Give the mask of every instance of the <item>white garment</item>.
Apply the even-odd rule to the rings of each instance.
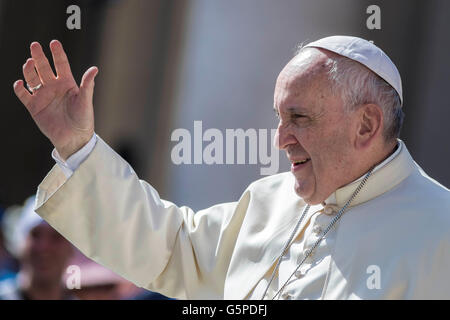
[[[89,155],[92,151],[97,141],[97,136],[95,132],[87,144],[86,144],[79,150],[73,154],[65,161],[62,159],[56,149],[53,149],[52,153],[52,157],[56,162],[62,170],[68,179],[79,166]]]
[[[277,292],[286,282],[303,258],[308,249],[312,247],[322,233],[330,223],[339,209],[336,205],[336,200],[333,192],[327,200],[321,205],[312,206],[305,218],[307,220],[306,229],[302,230],[297,238],[292,243],[287,253],[283,258],[269,289],[267,293],[268,298],[273,297]],[[336,232],[332,230],[338,228],[338,223],[326,236],[310,256],[289,281],[289,285],[283,291],[283,295],[278,298],[284,299],[321,299],[331,261],[331,256],[335,243]],[[68,179],[73,173],[92,151],[97,140],[95,133],[88,143],[65,162],[54,149],[52,155]],[[248,299],[260,299],[262,296],[272,275],[273,267],[258,284]],[[395,158],[401,152],[402,144],[398,143],[396,150],[386,159],[374,168],[374,173]],[[361,181],[364,177],[364,175],[354,181],[355,182]]]
[[[161,199],[155,189],[137,177],[132,168],[98,137],[91,152],[68,179],[57,164],[39,185],[35,210],[56,229],[78,247],[84,254],[140,286],[172,297],[196,299],[261,299],[258,295],[305,206],[305,202],[294,193],[294,178],[290,172],[267,177],[252,183],[237,202],[222,204],[194,213],[190,208],[182,207]],[[427,176],[412,159],[404,144],[400,141],[401,147],[391,160],[374,172],[330,235],[312,258],[311,267],[301,279],[293,281],[288,287],[289,298],[359,299],[397,299],[450,298],[450,213],[450,191]],[[318,212],[320,205],[311,207],[311,216],[303,222],[294,238],[299,240],[290,250],[276,284],[277,288],[291,271],[304,246],[310,246],[315,224],[327,225],[329,218]],[[360,182],[356,181],[335,191],[332,196],[336,207],[341,208],[350,197]],[[380,269],[381,276],[374,289],[369,282],[373,265]]]
[[[312,247],[340,209],[336,204],[335,193],[333,193],[321,204],[310,207],[308,214],[305,218],[307,221],[304,228],[294,240],[287,253],[280,263],[279,269],[267,293],[268,298],[273,297],[289,278],[294,271],[305,256],[307,251]],[[295,274],[291,278],[288,284],[283,291],[281,299],[321,299],[325,285],[331,262],[331,255],[334,249],[336,234],[336,230],[339,225],[339,221],[330,231]],[[272,274],[273,270],[272,268],[259,283],[249,298],[254,299],[261,298]],[[402,148],[402,144],[398,143],[395,151],[387,158],[373,169],[373,173],[377,172],[397,156],[400,152]],[[359,182],[363,179],[365,174],[351,183]]]
[[[279,299],[321,299],[326,280],[326,276],[331,262],[331,253],[334,247],[336,238],[336,233],[332,229],[308,258],[305,262],[292,277]],[[266,298],[272,298],[285,283],[305,256],[306,251],[312,247],[319,237],[320,233],[325,229],[334,217],[335,211],[330,215],[324,214],[324,207],[320,205],[310,207],[310,213],[306,218],[308,221],[305,227],[289,248],[287,253],[280,263],[279,271],[276,275],[267,293]],[[274,268],[271,268],[265,276],[258,284],[248,298],[251,299],[261,299],[262,296],[272,274]],[[285,235],[287,241],[288,235]]]

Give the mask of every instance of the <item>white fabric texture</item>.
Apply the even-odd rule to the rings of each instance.
[[[294,177],[290,172],[273,175],[254,182],[245,190],[237,202],[221,204],[197,212],[161,199],[153,187],[138,178],[131,167],[99,137],[92,151],[68,179],[59,166],[55,165],[38,188],[36,210],[41,216],[89,257],[116,272],[139,286],[181,299],[259,299],[260,285],[274,266],[306,203],[294,193]],[[450,203],[449,190],[427,176],[412,159],[404,143],[400,141],[401,147],[395,157],[374,172],[332,232],[331,236],[311,259],[311,269],[288,286],[286,299],[298,298],[347,299],[450,299],[450,232]],[[292,269],[288,262],[297,260],[303,247],[310,245],[315,225],[328,223],[328,218],[319,212],[322,208],[318,205],[310,208],[312,216],[303,222],[294,238],[300,240],[291,249],[284,270]],[[332,196],[337,208],[342,208],[360,182],[356,181],[335,191]],[[370,287],[370,270],[374,266],[380,270],[379,287]],[[317,274],[314,268],[322,263],[327,266],[325,274],[319,266]]]
[[[85,145],[79,150],[73,154],[65,161],[59,154],[55,148],[52,152],[52,157],[60,167],[68,179],[73,173],[92,151],[94,147],[97,140],[97,135],[94,133],[93,135],[86,145]]]

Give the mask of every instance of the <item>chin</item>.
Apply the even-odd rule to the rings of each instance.
[[[320,199],[315,199],[317,198],[311,185],[306,183],[304,183],[300,184],[298,180],[296,180],[294,188],[296,194],[303,199],[303,201],[310,205],[314,205],[319,204],[321,203]]]
[[[306,183],[300,183],[297,179],[295,182],[294,189],[296,194],[304,200],[306,201],[311,197],[311,193],[308,187],[308,184]]]

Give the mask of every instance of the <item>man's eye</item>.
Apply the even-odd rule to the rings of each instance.
[[[293,114],[292,117],[293,118],[295,119],[300,118],[304,118],[307,116],[300,114]]]

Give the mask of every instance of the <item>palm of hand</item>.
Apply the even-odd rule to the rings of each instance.
[[[32,43],[31,48],[32,59],[28,59],[23,68],[25,80],[31,87],[42,86],[31,94],[24,88],[22,80],[16,81],[14,88],[15,93],[25,106],[43,134],[48,137],[62,157],[66,158],[83,146],[90,138],[94,131],[94,118],[92,101],[94,84],[94,79],[97,73],[97,68],[93,67],[86,71],[78,88],[70,70],[70,66],[61,44],[57,41],[52,41],[50,46],[57,73],[57,78],[53,73],[48,61],[38,43]]]
[[[82,133],[91,129],[93,131],[90,119],[93,118],[93,113],[88,101],[82,101],[80,94],[80,90],[74,81],[62,81],[59,79],[53,83],[39,90],[34,94],[35,98],[29,110],[32,117],[40,129],[54,144],[63,145],[70,142],[71,136],[77,132]]]

